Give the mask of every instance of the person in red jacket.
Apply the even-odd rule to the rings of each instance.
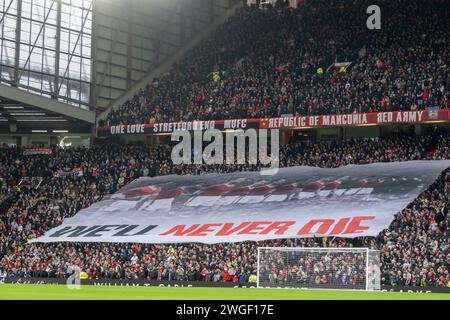
[[[228,271],[228,269],[225,269],[223,273],[223,282],[227,282],[231,280],[231,277]]]

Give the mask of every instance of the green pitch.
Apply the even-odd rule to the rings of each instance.
[[[343,291],[302,290],[274,289],[236,288],[210,288],[188,287],[129,287],[95,286],[83,286],[78,290],[69,290],[65,285],[16,285],[2,284],[0,288],[0,299],[4,300],[21,299],[33,300],[37,299],[46,300],[76,300],[87,299],[91,300],[112,299],[127,299],[140,300],[145,299],[152,300],[235,300],[275,300],[279,299],[294,300],[359,300],[363,299],[378,300],[450,300],[450,294],[433,294],[381,292]]]

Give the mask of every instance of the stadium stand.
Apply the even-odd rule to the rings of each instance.
[[[66,277],[68,265],[78,264],[91,278],[222,281],[246,282],[256,269],[256,247],[261,246],[368,246],[381,249],[383,283],[411,286],[447,286],[450,279],[448,238],[450,227],[449,203],[450,189],[450,172],[446,171],[432,187],[404,210],[398,213],[391,226],[376,238],[359,238],[355,239],[329,238],[294,239],[209,245],[201,244],[156,245],[138,244],[82,244],[76,243],[30,244],[31,240],[75,214],[80,210],[100,200],[104,195],[114,192],[137,177],[173,174],[202,174],[210,172],[228,172],[259,169],[240,165],[220,166],[173,166],[170,160],[170,148],[166,146],[151,147],[139,145],[113,145],[95,146],[89,149],[54,149],[52,157],[45,155],[24,156],[20,148],[2,148],[1,153],[16,160],[12,163],[3,157],[2,166],[3,187],[11,189],[15,199],[8,208],[4,208],[0,220],[0,272],[9,277]],[[282,147],[282,164],[286,166],[307,165],[330,167],[350,164],[428,159],[450,159],[448,133],[434,132],[428,135],[414,136],[399,134],[387,138],[367,139],[353,139],[348,141],[292,143]],[[16,185],[20,177],[42,175],[46,180],[37,188]]]
[[[99,126],[204,120],[277,117],[285,115],[312,115],[401,110],[449,109],[450,78],[448,65],[450,54],[448,22],[450,11],[440,9],[449,5],[446,0],[421,1],[417,0],[379,1],[383,6],[383,28],[371,34],[364,29],[366,15],[358,9],[369,6],[371,1],[336,0],[331,6],[326,0],[307,0],[297,9],[243,7],[209,38],[174,65],[171,71],[155,79],[129,101],[110,111],[105,119],[99,119]],[[397,213],[391,225],[376,237],[283,239],[255,242],[208,244],[62,243],[40,244],[32,241],[73,215],[142,176],[224,173],[259,170],[261,165],[174,165],[170,159],[171,145],[148,146],[140,143],[100,143],[88,148],[52,148],[52,154],[24,154],[22,147],[0,147],[0,277],[23,278],[66,278],[69,266],[78,265],[90,279],[138,279],[175,281],[179,280],[246,283],[254,280],[257,248],[262,246],[318,247],[368,247],[381,250],[382,283],[386,285],[419,286],[450,286],[450,173],[448,169],[408,207]],[[292,141],[281,147],[281,166],[288,167],[302,165],[329,168],[353,164],[431,159],[450,159],[450,136],[447,130],[418,134],[399,132],[376,138],[358,138],[329,141]],[[273,281],[280,283],[293,276],[293,270],[275,269],[271,271]],[[313,271],[301,277],[328,282],[327,275]],[[24,179],[41,178],[39,185],[20,183]],[[356,276],[351,272],[345,282]]]
[[[449,5],[444,1],[380,1],[383,8],[383,29],[370,32],[360,26],[365,24],[365,15],[360,10],[370,5],[371,1],[334,1],[332,5],[327,1],[303,1],[298,9],[269,7],[262,12],[255,7],[243,8],[216,32],[213,36],[189,53],[166,74],[162,75],[144,88],[130,101],[110,112],[100,125],[135,124],[197,120],[208,120],[275,117],[288,114],[297,115],[311,115],[400,110],[419,110],[427,107],[448,108],[449,101],[448,72],[449,48],[446,42],[450,35],[446,22],[449,18],[449,11],[439,9]],[[339,68],[334,63],[344,63]]]

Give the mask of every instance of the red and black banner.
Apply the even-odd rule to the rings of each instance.
[[[399,111],[329,115],[305,116],[287,116],[275,118],[265,118],[243,119],[219,120],[196,121],[142,124],[135,124],[108,126],[102,126],[97,128],[97,135],[100,137],[122,135],[132,135],[169,134],[175,131],[185,131],[215,129],[222,130],[257,128],[263,129],[302,128],[338,127],[359,126],[426,123],[435,122],[445,122],[450,120],[450,112],[447,108],[441,110],[427,110]]]

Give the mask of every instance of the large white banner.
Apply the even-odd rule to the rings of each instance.
[[[283,168],[274,176],[263,176],[256,172],[241,172],[229,174],[210,174],[198,176],[165,176],[153,178],[144,177],[136,180],[116,193],[80,212],[71,218],[65,219],[62,225],[49,231],[34,241],[39,242],[125,242],[158,243],[200,242],[205,243],[234,242],[265,239],[332,236],[343,237],[375,236],[390,225],[395,213],[403,209],[431,184],[435,181],[441,172],[450,166],[450,160],[436,161],[416,161],[347,166],[333,169],[306,167]]]

